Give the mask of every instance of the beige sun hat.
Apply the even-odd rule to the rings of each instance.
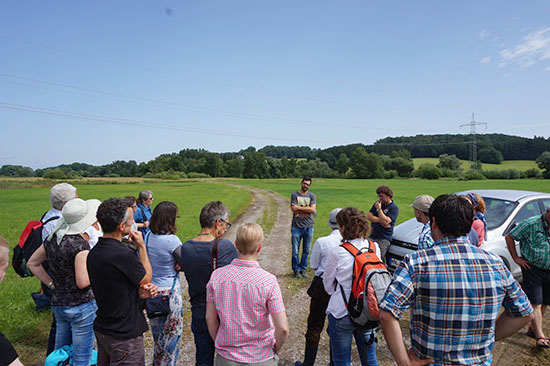
[[[79,198],[75,198],[68,201],[64,206],[62,210],[62,216],[58,221],[56,226],[52,233],[48,236],[48,240],[51,240],[55,234],[56,236],[58,245],[65,235],[73,235],[82,233],[97,220],[96,216],[98,207],[102,202],[96,199],[92,199],[85,201]]]
[[[337,214],[343,209],[339,208],[335,208],[330,212],[329,217],[328,224],[330,228],[334,229],[338,229],[338,224],[336,218]]]
[[[422,212],[428,212],[430,207],[434,200],[433,196],[427,195],[420,195],[422,196],[418,196],[410,206],[412,208],[414,208]]]

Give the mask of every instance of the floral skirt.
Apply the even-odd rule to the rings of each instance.
[[[153,366],[175,366],[177,361],[183,326],[182,312],[183,308],[180,284],[178,280],[170,297],[170,308],[171,312],[166,316],[149,319],[154,341],[154,353]],[[170,289],[159,291],[159,295],[166,295],[170,293]]]

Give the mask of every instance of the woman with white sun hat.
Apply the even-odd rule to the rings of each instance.
[[[73,345],[73,366],[89,365],[94,343],[93,323],[96,316],[97,305],[91,288],[86,267],[86,259],[90,249],[88,242],[81,234],[96,221],[97,209],[102,202],[94,199],[84,201],[78,197],[67,202],[62,210],[62,216],[58,221],[54,230],[32,256],[27,265],[34,275],[54,291],[51,301],[52,311],[55,316],[57,328],[55,346],[55,350],[65,345]],[[49,273],[44,270],[42,263],[47,260],[49,264]]]

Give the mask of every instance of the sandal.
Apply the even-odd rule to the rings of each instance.
[[[536,347],[539,348],[550,348],[550,339],[545,337],[541,337],[536,339]]]

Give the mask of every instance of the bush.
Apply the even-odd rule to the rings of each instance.
[[[43,178],[48,179],[66,179],[67,177],[65,173],[62,169],[58,168],[54,168],[56,169],[50,169],[44,172],[43,177]]]
[[[435,166],[435,165],[427,163],[425,163],[420,166],[415,172],[415,176],[420,177],[418,178],[433,180],[438,179],[441,177],[441,173],[440,169]]]
[[[210,175],[204,173],[190,172],[187,175],[188,178],[211,178]]]
[[[503,156],[501,152],[492,147],[488,147],[490,148],[484,148],[480,150],[478,155],[479,159],[482,163],[501,164],[503,159]]]
[[[395,170],[386,170],[388,171],[384,171],[383,175],[383,179],[392,179],[398,177],[398,172]]]
[[[521,175],[519,171],[515,169],[505,169],[503,170],[491,170],[483,171],[483,174],[486,178],[491,179],[517,179],[521,178]]]
[[[445,177],[454,178],[458,177],[460,172],[456,170],[452,170],[448,168],[441,168],[439,167],[441,173],[441,177]]]
[[[542,175],[540,170],[535,168],[530,168],[532,169],[528,169],[524,172],[526,177],[527,178],[541,178]]]
[[[461,161],[457,158],[455,154],[450,155],[446,154],[441,154],[439,157],[439,162],[436,166],[441,169],[444,168],[448,169],[453,171],[460,170],[461,165]]]
[[[482,180],[486,179],[486,178],[482,172],[473,170],[469,170],[471,171],[466,172],[463,177],[466,180]]]

